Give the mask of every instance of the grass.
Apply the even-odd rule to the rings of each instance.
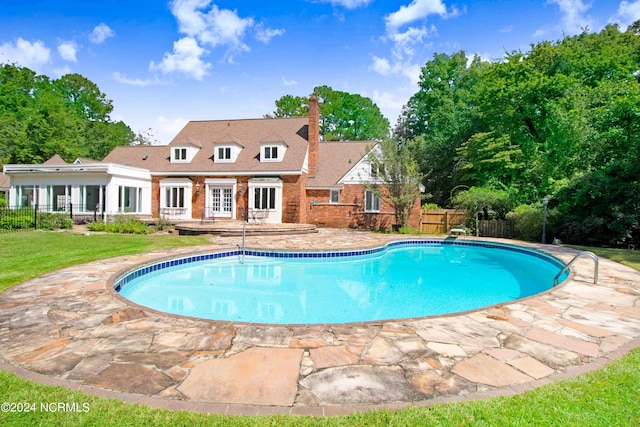
[[[88,235],[65,232],[51,232],[31,231],[33,232],[0,233],[0,293],[14,285],[51,271],[69,266],[106,258],[155,250],[156,249],[207,244],[207,238],[200,236],[148,235],[92,234]]]
[[[239,417],[185,412],[176,412],[87,395],[60,387],[41,385],[0,370],[0,402],[35,403],[35,412],[0,412],[0,425],[23,426],[121,426],[125,425],[152,426],[409,426],[640,426],[640,349],[636,349],[624,357],[599,370],[585,375],[554,383],[514,396],[420,408],[411,408],[394,412],[386,410],[327,418],[292,416]],[[99,235],[85,236],[68,233],[30,232],[0,235],[0,289],[6,289],[27,279],[61,267],[108,257],[163,248],[207,243],[205,239],[198,237],[155,235]],[[633,251],[590,248],[582,248],[616,260],[640,269],[640,255]],[[78,408],[87,412],[48,412],[41,410],[40,404],[58,403],[76,404]]]
[[[637,270],[640,270],[640,251],[606,248],[596,248],[581,246],[571,246],[575,249],[594,252],[596,255],[607,258],[612,260],[629,266]]]

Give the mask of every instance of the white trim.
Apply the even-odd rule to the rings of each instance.
[[[248,180],[248,220],[263,221],[269,223],[282,223],[283,182],[280,178],[253,178]],[[274,209],[255,209],[255,188],[275,188],[275,192]]]
[[[182,177],[188,174],[190,176],[245,176],[266,177],[270,177],[276,175],[302,175],[301,170],[266,170],[262,171],[250,170],[241,170],[239,171],[231,170],[221,171],[217,172],[209,171],[154,171],[150,172],[151,176],[180,176]]]
[[[168,219],[184,219],[189,220],[192,216],[192,196],[193,182],[187,178],[181,179],[167,179],[161,180],[159,184],[160,188],[160,196],[159,213],[161,217],[165,217]],[[170,188],[183,188],[184,206],[179,206],[173,207],[167,206],[167,202],[166,189]]]

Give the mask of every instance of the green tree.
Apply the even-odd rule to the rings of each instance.
[[[380,140],[389,136],[389,122],[382,114],[378,106],[369,98],[356,94],[334,90],[327,86],[317,86],[313,93],[319,101],[320,117],[320,133],[323,139],[329,141],[362,140]],[[285,95],[276,101],[276,111],[264,117],[295,117],[308,115],[308,98],[289,95]]]
[[[109,114],[113,111],[112,101],[105,96],[94,83],[78,74],[65,75],[54,81],[45,76],[41,76],[26,68],[5,64],[0,67],[0,163],[41,163],[57,153],[68,162],[78,157],[88,157],[100,160],[116,146],[129,144],[134,138],[130,128],[121,121],[115,122],[111,120]]]
[[[308,101],[307,97],[294,96],[288,94],[275,101],[276,109],[272,114],[265,115],[266,118],[297,117],[306,116],[309,114]]]
[[[395,223],[403,227],[407,225],[412,211],[420,195],[420,184],[422,177],[418,166],[406,144],[399,144],[395,140],[387,138],[371,148],[368,153],[368,159],[371,165],[371,170],[376,171],[376,179],[367,185],[380,198],[387,201],[394,208]]]
[[[477,119],[474,108],[474,91],[485,65],[476,57],[468,67],[466,53],[461,51],[452,55],[436,54],[421,70],[418,92],[411,97],[403,109],[394,132],[395,137],[401,140],[421,138],[414,146],[414,154],[425,177],[426,192],[433,194],[434,202],[443,206],[450,203],[449,196],[451,189],[461,183],[456,163],[456,150],[477,131]]]

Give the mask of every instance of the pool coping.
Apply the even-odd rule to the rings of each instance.
[[[640,272],[602,258],[599,285],[590,284],[590,264],[576,263],[578,273],[565,280],[561,286],[529,298],[467,313],[414,319],[336,325],[279,325],[266,332],[263,325],[171,318],[118,300],[108,293],[107,278],[137,262],[195,252],[193,247],[109,259],[58,270],[16,286],[0,295],[0,368],[41,383],[59,385],[89,394],[175,410],[245,415],[282,413],[327,416],[384,408],[393,409],[514,394],[563,378],[567,378],[594,370],[640,346]],[[240,390],[225,402],[221,398],[227,390],[207,390],[205,384],[228,367],[236,369],[233,374],[242,376],[240,358],[261,357],[270,353],[292,358],[295,366],[280,367],[295,378],[288,385],[295,388],[295,398],[276,396],[268,404],[236,400],[251,397],[253,390]],[[371,393],[382,383],[403,399],[387,400],[375,394],[370,401],[353,399],[354,395],[323,395],[322,384],[350,387],[340,381],[347,372],[372,382]],[[104,372],[115,373],[113,368],[130,367],[135,375],[142,375],[139,391],[128,389]],[[499,385],[488,384],[477,368],[491,366],[493,376],[504,376]],[[565,262],[576,252],[567,248],[543,246]],[[147,391],[149,371],[171,385]],[[194,339],[226,330],[231,336],[205,342]],[[185,357],[168,368],[163,365],[162,356],[175,357],[178,352]],[[149,343],[143,353],[138,338],[144,338]],[[349,364],[353,357],[349,350],[358,354],[358,362]],[[273,367],[274,360],[266,360],[265,368]],[[580,315],[588,312],[591,319],[581,320]],[[539,249],[542,245],[516,243]],[[159,357],[153,360],[145,359],[145,354]],[[89,296],[100,301],[92,306]],[[200,398],[203,394],[212,393],[211,398]],[[254,388],[270,386],[259,382]],[[503,242],[500,238],[481,240]],[[207,377],[198,381],[196,373]],[[309,241],[320,238],[314,233]],[[610,301],[601,301],[604,294]]]

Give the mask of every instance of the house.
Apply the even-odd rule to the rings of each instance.
[[[10,181],[9,177],[5,175],[2,173],[0,173],[0,207],[1,205],[2,207],[3,203],[8,203],[9,195]]]
[[[5,165],[4,171],[11,179],[9,205],[42,205],[54,210],[99,211],[105,215],[121,213],[165,218],[172,221],[207,220],[219,221],[238,220],[265,223],[306,223],[330,227],[374,228],[389,227],[393,222],[393,209],[380,200],[365,184],[376,180],[366,156],[375,143],[369,142],[324,142],[319,139],[319,102],[312,96],[309,107],[309,117],[198,121],[190,121],[167,146],[118,146],[100,162],[82,158],[69,165],[57,156],[40,165]],[[410,223],[417,228],[419,219],[419,200]]]

